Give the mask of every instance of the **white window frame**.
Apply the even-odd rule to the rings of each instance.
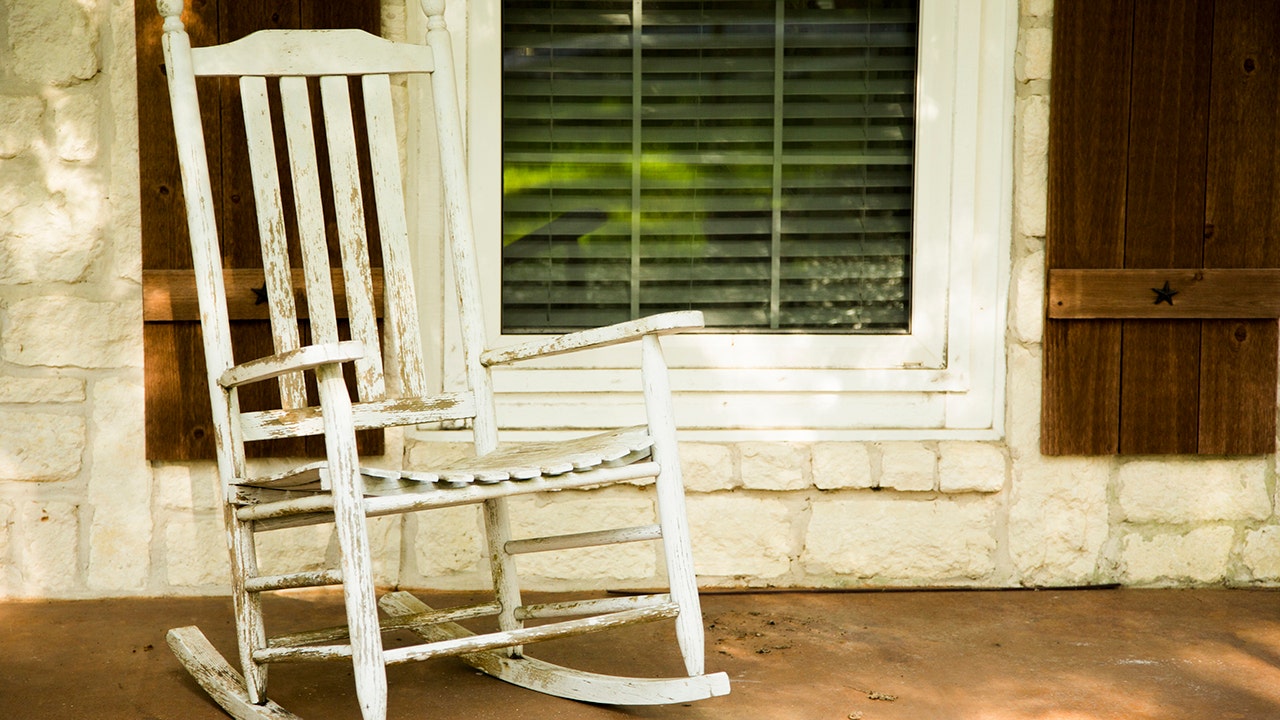
[[[913,264],[912,333],[904,335],[867,335],[707,333],[664,338],[679,422],[688,439],[859,439],[996,438],[1003,435],[1004,324],[1009,270],[1016,0],[921,0],[920,80],[917,91],[916,189]],[[451,3],[450,26],[466,28],[465,38],[457,44],[469,142],[468,160],[490,347],[517,343],[534,336],[500,334],[501,243],[483,240],[501,237],[501,97],[500,0]],[[625,346],[583,354],[559,356],[493,372],[501,425],[532,436],[569,429],[605,427],[638,420],[642,415],[636,348]],[[438,337],[428,344],[440,348],[448,386],[461,382],[460,360],[447,321],[443,345]]]

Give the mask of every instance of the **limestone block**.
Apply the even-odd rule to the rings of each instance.
[[[710,492],[718,490],[727,490],[741,486],[741,482],[737,476],[731,447],[724,445],[705,443],[681,443],[679,448],[684,486],[689,492]]]
[[[1119,503],[1125,519],[1131,522],[1182,523],[1222,520],[1259,520],[1270,516],[1271,508],[1266,484],[1267,466],[1264,458],[1241,459],[1195,459],[1180,461],[1163,461],[1145,460],[1126,462],[1118,471]]]
[[[15,516],[13,506],[7,503],[0,502],[0,580],[4,577],[3,570],[11,565],[11,544],[12,530]],[[2,582],[0,583],[0,598],[6,595]]]
[[[84,418],[72,415],[0,409],[0,480],[47,481],[69,480],[80,472],[86,445],[86,423]]]
[[[1021,5],[1021,13],[1025,16],[1034,17],[1038,18],[1051,16],[1053,7],[1053,0],[1022,0]]]
[[[867,489],[875,486],[868,447],[865,443],[845,442],[818,442],[811,447],[814,486],[824,490],[845,489]]]
[[[85,10],[83,4],[74,0],[12,0],[8,4],[8,40],[13,60],[12,71],[24,79],[42,84],[69,85],[92,77],[100,70],[97,54],[97,32]]]
[[[71,296],[41,296],[16,301],[8,307],[0,343],[0,352],[4,360],[26,366],[97,368],[140,367],[142,362],[141,321],[141,305],[99,302]]]
[[[221,490],[215,462],[188,462],[190,463],[155,464],[151,467],[157,506],[163,510],[192,511],[215,511],[221,507]]]
[[[23,284],[41,282],[75,283],[82,280],[100,251],[101,219],[91,212],[99,203],[91,202],[86,205],[70,202],[64,196],[51,193],[44,188],[45,177],[35,171],[36,167],[19,160],[8,162],[0,176],[0,203],[7,194],[15,204],[13,208],[0,208],[0,284]],[[26,183],[19,187],[15,184],[25,179]]]
[[[400,566],[404,519],[402,514],[368,519],[368,530],[373,566],[374,583],[383,586],[392,586],[399,585],[401,581],[401,570]],[[339,558],[335,555],[331,562],[333,567],[337,566]]]
[[[815,502],[800,559],[810,576],[839,576],[888,582],[922,584],[981,579],[995,569],[995,504],[985,499],[945,499],[929,501],[873,495],[866,497]]]
[[[1050,28],[1025,28],[1019,33],[1018,52],[1014,67],[1020,82],[1049,79],[1051,68],[1051,56],[1052,32]]]
[[[80,162],[93,160],[98,155],[99,121],[99,103],[96,96],[89,92],[77,92],[64,95],[53,102],[52,107],[54,114],[55,147],[59,157],[65,161]]]
[[[1013,463],[1013,488],[1008,525],[1010,554],[1021,582],[1028,585],[1067,585],[1084,583],[1095,579],[1103,546],[1108,537],[1109,509],[1107,495],[1110,476],[1110,460],[1105,458],[1027,458]]]
[[[228,555],[221,514],[207,513],[173,513],[168,516],[164,531],[165,578],[170,587],[193,588],[215,586],[230,587],[230,575]]]
[[[1012,306],[1011,330],[1018,341],[1026,343],[1042,343],[1045,315],[1044,304],[1046,273],[1044,252],[1036,251],[1015,263]]]
[[[149,577],[152,524],[151,511],[151,480],[145,460],[143,407],[145,403],[141,374],[132,378],[109,378],[98,381],[93,388],[93,435],[87,499],[93,510],[89,531],[90,543],[88,582],[91,589],[115,592],[138,592],[144,588]]]
[[[79,378],[65,377],[6,377],[0,384],[0,404],[28,404],[81,403],[86,399],[85,381]]]
[[[41,120],[44,110],[44,105],[40,97],[9,95],[0,95],[0,158],[11,158],[17,156],[36,144],[42,134]]]
[[[1040,348],[1030,348],[1015,344],[1010,346],[1008,352],[1008,365],[1006,409],[1006,441],[1013,460],[1024,458],[1030,463],[1041,460],[1040,450],[1042,367]]]
[[[1187,582],[1208,583],[1221,580],[1225,574],[1236,532],[1231,527],[1221,526],[1199,527],[1184,534],[1162,534],[1147,538],[1134,534],[1124,538],[1122,554],[1124,573],[1123,581],[1132,584],[1183,584]]]
[[[22,579],[22,595],[55,597],[68,594],[78,586],[80,578],[79,537],[79,507],[73,502],[57,500],[45,501],[28,501],[19,506],[18,529],[22,542],[19,567]]]
[[[255,534],[259,566],[261,574],[280,574],[324,569],[330,567],[329,558],[332,550],[336,555],[336,540],[332,524],[321,524],[310,526],[284,529]]]
[[[970,492],[997,492],[1003,489],[1008,472],[1005,454],[999,446],[993,444],[972,442],[946,441],[940,443],[939,480],[939,490],[947,493]]]
[[[1017,229],[1023,236],[1042,237],[1046,234],[1047,207],[1049,104],[1047,96],[1038,95],[1019,99],[1015,102],[1017,149],[1016,157],[1015,196]]]
[[[650,493],[633,488],[616,487],[588,492],[564,492],[542,497],[522,497],[511,501],[512,538],[540,537],[596,530],[630,527],[655,523],[655,509]],[[657,547],[655,543],[630,543],[524,555],[517,560],[522,576],[561,580],[636,580],[652,578],[657,571]]]
[[[1280,579],[1280,526],[1271,525],[1247,533],[1242,554],[1243,561],[1255,580],[1275,581]]]
[[[922,443],[914,442],[886,442],[878,444],[881,455],[881,472],[879,486],[902,491],[932,491],[936,488],[937,454],[933,449]]]
[[[481,568],[485,558],[483,524],[478,506],[461,506],[420,513],[412,516],[410,540],[417,571],[423,578],[429,578],[473,571]]]
[[[751,489],[774,490],[794,490],[807,488],[806,470],[809,460],[807,449],[801,446],[785,443],[770,443],[750,442],[740,444],[742,486]]]
[[[691,539],[696,571],[699,575],[722,577],[773,578],[790,572],[793,540],[793,515],[786,503],[779,499],[755,497],[735,494],[689,497],[688,504]]]
[[[405,446],[405,457],[406,469],[430,472],[457,461],[466,459],[474,456],[474,447],[469,443],[463,443],[424,441],[406,439]]]

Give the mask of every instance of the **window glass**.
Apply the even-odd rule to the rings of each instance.
[[[503,173],[502,332],[539,333],[602,325],[666,310],[701,309],[711,327],[724,331],[893,334],[910,332],[915,98],[919,0],[503,0]]]

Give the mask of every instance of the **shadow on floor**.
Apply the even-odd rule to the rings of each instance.
[[[707,593],[704,597],[708,669],[730,674],[732,694],[694,704],[651,708],[594,706],[542,696],[480,675],[451,658],[390,668],[390,718],[612,720],[647,718],[694,720],[1207,720],[1280,718],[1280,592],[1257,590],[1092,590],[1088,591]],[[0,718],[188,719],[225,718],[181,668],[164,643],[166,628],[195,623],[227,657],[234,657],[234,632],[227,598],[0,602]],[[531,647],[531,654],[585,669],[643,674],[679,674],[670,627],[651,625]],[[271,697],[303,718],[358,718],[348,665],[340,664],[284,664],[271,668]],[[272,633],[303,627],[306,616],[339,625],[342,611],[338,595],[311,591],[271,598]],[[437,608],[460,599],[461,595],[420,594]]]

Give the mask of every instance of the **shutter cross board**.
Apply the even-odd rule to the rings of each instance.
[[[142,275],[143,295],[143,318],[145,322],[191,321],[200,319],[194,272],[187,270],[144,270]],[[228,315],[231,320],[268,320],[269,315],[263,270],[246,269],[224,270]],[[345,318],[347,305],[341,271],[336,269],[331,272],[335,308],[339,318]],[[308,317],[302,270],[294,268],[292,285],[299,319]],[[384,316],[382,271],[374,268],[371,272],[375,298],[375,314],[379,319]]]
[[[1097,270],[1057,269],[1048,271],[1048,318],[1055,320],[1115,319],[1261,319],[1280,318],[1280,269],[1240,268],[1194,268],[1190,269],[1141,269]]]
[[[1047,274],[1041,449],[1046,454],[1258,454],[1275,452],[1280,301],[1280,175],[1277,128],[1280,123],[1280,3],[1245,0],[1114,0],[1104,3],[1059,3],[1054,16],[1046,252]]]

